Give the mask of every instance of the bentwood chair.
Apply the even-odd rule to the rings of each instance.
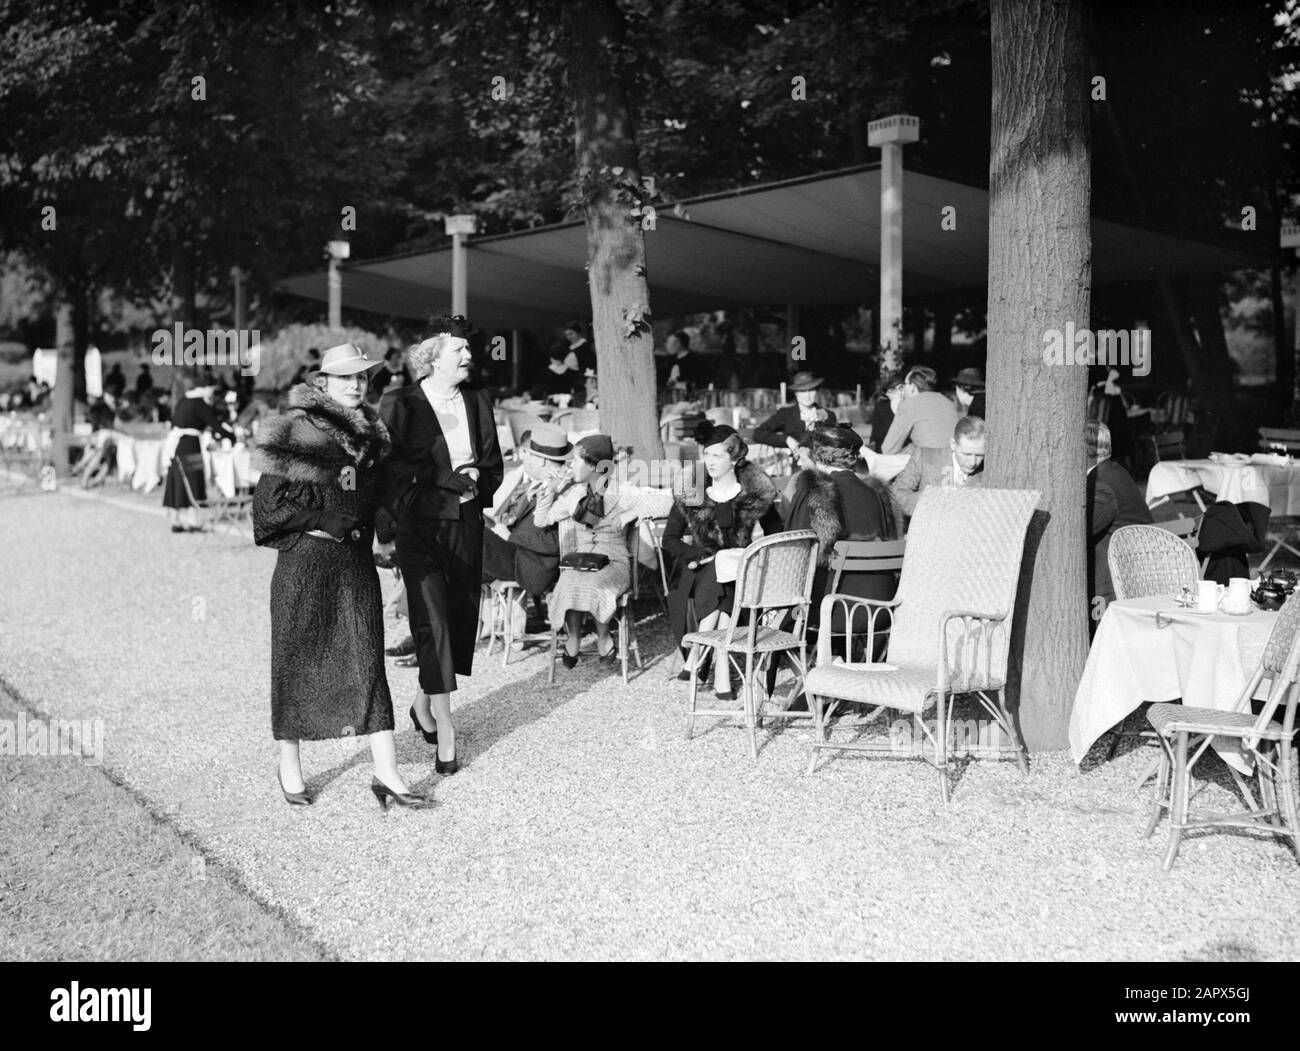
[[[1150,838],[1163,812],[1170,815],[1170,838],[1163,865],[1166,872],[1173,867],[1185,831],[1200,828],[1244,828],[1289,838],[1294,851],[1300,854],[1300,826],[1297,822],[1297,769],[1294,743],[1297,697],[1300,693],[1300,591],[1288,598],[1272,628],[1262,658],[1231,711],[1160,702],[1152,705],[1147,715],[1162,747],[1157,796],[1145,834]],[[1260,793],[1258,807],[1238,771],[1228,766],[1248,808],[1231,814],[1209,813],[1195,817],[1189,816],[1190,790],[1193,767],[1214,741],[1237,740],[1245,757],[1252,761]],[[1251,713],[1251,700],[1265,677],[1273,680],[1268,696],[1258,716]]]
[[[735,595],[728,628],[690,632],[683,637],[683,644],[691,647],[691,670],[687,722],[687,739],[693,736],[695,721],[701,717],[733,718],[741,714],[748,730],[751,758],[758,758],[756,730],[763,716],[758,694],[765,683],[767,666],[784,654],[794,665],[800,689],[807,671],[806,630],[818,550],[816,534],[809,529],[777,533],[750,544],[743,552],[736,578]],[[698,674],[702,649],[714,650],[717,661],[730,660],[738,676],[742,710],[698,708]],[[811,712],[782,710],[770,714],[778,718],[811,718]],[[778,626],[788,613],[794,613],[794,630],[781,630]],[[743,657],[743,668],[735,667]]]
[[[833,546],[828,565],[830,579],[827,594],[838,594],[845,573],[852,575],[862,573],[897,573],[902,569],[906,539],[885,541],[837,541]],[[876,633],[873,650],[864,652],[883,653],[887,647],[889,632],[887,628]],[[850,630],[864,643],[857,625],[866,624],[866,616],[858,616],[855,623],[844,622],[845,630]],[[819,619],[819,631],[831,631],[832,625],[821,624]]]
[[[993,720],[988,726],[992,742],[981,740],[969,753],[1016,760],[1024,774],[1028,772],[1025,747],[1004,699],[1011,628],[1026,533],[1041,493],[1036,491],[933,487],[922,492],[911,522],[896,598],[884,601],[831,593],[822,598],[819,620],[825,625],[841,607],[846,624],[865,614],[867,621],[866,645],[844,637],[837,648],[829,631],[818,635],[816,663],[804,682],[814,717],[815,735],[807,773],[812,774],[822,751],[851,751],[888,756],[925,759],[938,769],[942,800],[948,802],[953,696],[971,694]],[[890,709],[912,716],[911,747],[902,747],[892,727],[888,741],[862,739],[873,720]],[[891,624],[886,663],[857,662],[857,650],[873,654],[882,616]],[[834,727],[841,738],[832,741],[830,719],[841,703],[869,707],[866,719]],[[932,725],[922,718],[932,705],[936,714]]]
[[[1133,525],[1120,528],[1111,537],[1108,556],[1108,562],[1117,600],[1155,596],[1179,596],[1185,587],[1195,592],[1200,578],[1200,570],[1194,553],[1185,541],[1167,529],[1151,525]]]

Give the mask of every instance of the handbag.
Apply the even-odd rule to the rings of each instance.
[[[587,572],[596,572],[606,567],[610,561],[609,556],[595,552],[573,552],[562,557],[559,563],[560,567],[570,569]]]

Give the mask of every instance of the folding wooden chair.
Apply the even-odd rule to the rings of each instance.
[[[251,526],[252,495],[238,495],[227,498],[212,482],[208,487],[209,493],[216,493],[203,500],[196,499],[185,466],[200,472],[204,470],[203,455],[199,453],[182,456],[180,475],[187,497],[192,505],[207,513],[207,519],[204,530],[204,543],[215,533],[218,525],[225,524],[251,543],[253,539],[251,532],[245,532],[242,524],[246,522]]]

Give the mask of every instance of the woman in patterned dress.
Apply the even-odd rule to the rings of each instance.
[[[664,516],[673,505],[671,491],[636,487],[620,483],[614,475],[614,447],[609,436],[599,434],[586,436],[576,443],[572,471],[553,471],[539,495],[533,521],[540,529],[560,522],[560,554],[591,553],[608,557],[608,563],[596,572],[562,568],[547,607],[552,629],[567,628],[563,661],[569,669],[577,665],[583,613],[590,613],[596,624],[598,656],[606,663],[614,661],[616,648],[609,629],[619,598],[630,586],[631,568],[625,526],[635,518]],[[557,492],[571,481],[575,483],[557,497]]]

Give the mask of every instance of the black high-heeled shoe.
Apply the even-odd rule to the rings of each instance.
[[[454,753],[451,760],[444,762],[435,752],[435,770],[439,775],[448,776],[455,774],[459,769],[459,763]]]
[[[579,659],[578,655],[571,655],[566,651],[561,652],[561,658],[563,663],[566,668],[571,669],[575,667],[578,663]]]
[[[414,727],[418,732],[422,734],[426,744],[437,746],[437,732],[436,725],[434,731],[425,731],[416,714],[412,705],[410,709],[410,717]]]
[[[386,811],[390,801],[395,802],[398,806],[419,809],[426,809],[431,808],[436,804],[433,799],[420,793],[400,793],[388,787],[376,777],[372,776],[371,789],[382,810]]]
[[[293,793],[288,792],[284,787],[282,777],[277,770],[277,778],[286,802],[293,806],[307,806],[311,805],[313,801],[311,796],[305,791]]]

